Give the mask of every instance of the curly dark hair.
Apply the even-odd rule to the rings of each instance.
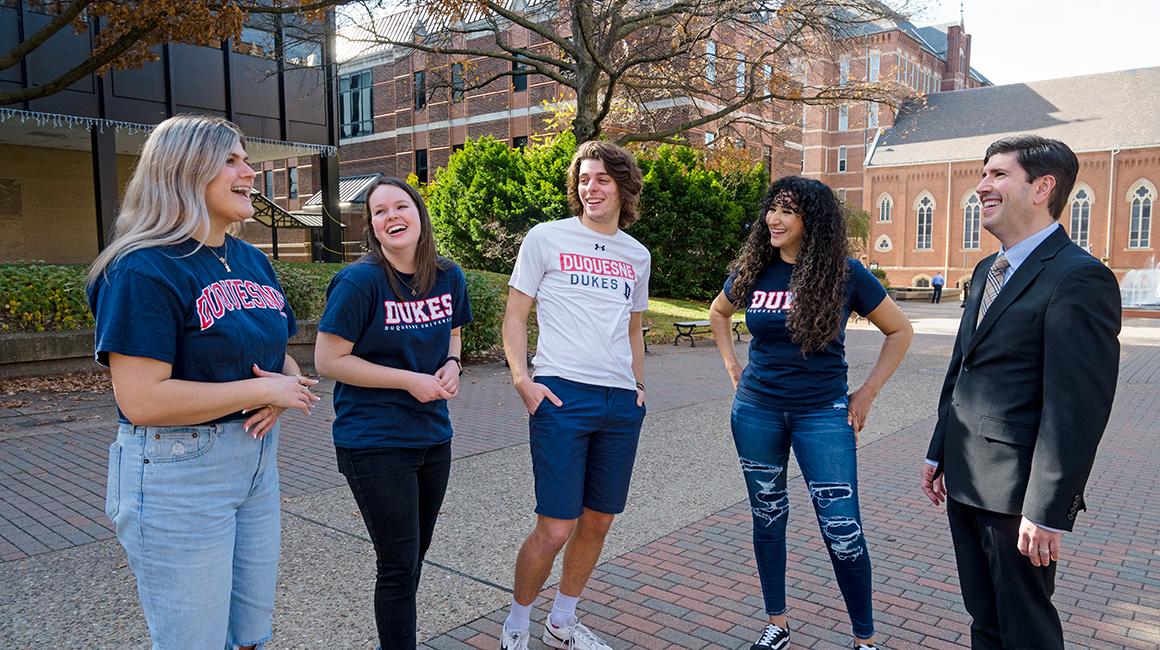
[[[761,273],[779,258],[779,250],[772,246],[766,215],[775,204],[785,207],[802,216],[803,237],[791,277],[790,289],[794,294],[793,309],[788,316],[787,325],[793,342],[799,345],[803,355],[819,351],[839,335],[848,277],[848,247],[845,218],[832,189],[816,180],[791,176],[778,179],[770,186],[760,205],[759,214],[740,253],[729,267],[736,276],[732,286],[733,304],[737,309],[745,308],[745,300]]]

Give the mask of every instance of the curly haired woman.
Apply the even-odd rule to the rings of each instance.
[[[789,507],[786,478],[790,447],[803,474],[852,625],[855,649],[875,649],[871,566],[859,511],[856,450],[858,436],[876,396],[898,366],[910,344],[913,332],[909,321],[872,274],[848,255],[844,216],[831,188],[815,180],[789,176],[772,183],[761,205],[760,215],[711,310],[712,331],[736,391],[731,417],[732,431],[749,494],[753,520],[753,546],[769,622],[751,650],[781,650],[790,646],[785,591],[786,535]],[[866,317],[886,336],[875,365],[863,385],[848,395],[843,329],[852,311]],[[731,315],[744,307],[751,340],[748,365],[743,369],[738,361],[730,332]]]

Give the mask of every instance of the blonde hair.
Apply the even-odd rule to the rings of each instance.
[[[245,146],[244,135],[236,125],[224,118],[196,115],[177,115],[162,122],[149,134],[126,190],[122,204],[115,221],[112,242],[97,257],[88,273],[87,282],[92,283],[120,258],[136,250],[177,244],[192,238],[206,236],[211,228],[205,198],[206,187],[217,176],[236,143]]]

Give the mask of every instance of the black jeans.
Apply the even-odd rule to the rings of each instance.
[[[932,285],[933,291],[931,301],[933,303],[940,303],[943,286],[941,285]]]
[[[451,442],[428,448],[336,448],[338,468],[345,476],[362,515],[377,556],[377,569],[374,603],[376,621],[380,643],[383,649],[405,648],[409,650],[416,647],[416,594],[424,557],[430,545],[437,517],[446,492],[451,460]]]

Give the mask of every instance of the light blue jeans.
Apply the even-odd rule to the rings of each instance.
[[[110,450],[106,508],[137,580],[138,592],[155,650],[185,649],[200,650],[257,644],[260,649],[270,637],[280,544],[279,480],[276,461],[277,426],[260,441],[252,439],[239,422],[190,427],[147,427],[122,424]]]
[[[790,508],[786,478],[789,453],[792,449],[808,488],[815,513],[851,622],[854,635],[864,639],[874,636],[872,596],[872,568],[860,517],[855,436],[848,422],[848,399],[843,397],[830,406],[803,411],[779,411],[769,409],[735,398],[731,416],[732,432],[749,494],[753,521],[753,544],[767,615],[786,614],[786,531]]]

